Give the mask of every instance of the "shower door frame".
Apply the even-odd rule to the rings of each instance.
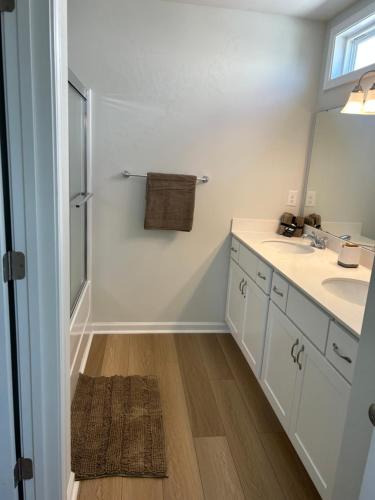
[[[84,171],[85,187],[86,193],[91,190],[91,167],[90,163],[91,157],[90,153],[91,149],[91,125],[90,113],[91,107],[91,92],[78,78],[70,68],[68,71],[68,85],[72,87],[84,100],[85,105],[84,116],[84,163],[85,173]],[[85,212],[84,223],[85,227],[84,260],[84,279],[70,309],[71,317],[72,318],[90,280],[89,271],[89,248],[90,226],[89,221],[90,217],[89,210],[89,204],[87,200],[84,204],[85,208]]]

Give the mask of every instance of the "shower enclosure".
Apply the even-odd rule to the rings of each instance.
[[[87,207],[87,203],[93,194],[87,192],[87,90],[75,75],[69,70],[69,175],[70,197],[70,305],[72,314],[87,280]]]

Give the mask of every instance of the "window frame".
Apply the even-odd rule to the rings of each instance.
[[[357,40],[363,40],[363,37],[368,37],[375,33],[375,2],[371,2],[370,4],[340,23],[331,27],[329,34],[328,50],[324,78],[323,89],[327,90],[349,83],[357,81],[364,72],[375,69],[375,62],[365,67],[345,73],[353,62],[353,51],[358,44]],[[340,35],[352,30],[352,33],[348,33],[348,37],[340,39]],[[336,67],[337,76],[333,76]]]

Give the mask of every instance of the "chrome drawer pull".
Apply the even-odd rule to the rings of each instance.
[[[350,364],[352,363],[352,359],[351,358],[340,353],[340,350],[337,344],[335,343],[332,344],[332,345],[334,353],[339,357],[344,360]]]
[[[239,290],[241,294],[243,293],[242,290],[242,286],[245,281],[243,277],[241,281],[239,284]]]
[[[279,291],[275,285],[273,288],[274,293],[279,296],[282,297],[284,296],[283,292]]]
[[[236,248],[232,247],[231,246],[231,251],[235,253],[239,252],[238,251]]]
[[[244,298],[246,298],[247,286],[248,285],[246,280],[244,284],[242,287],[242,294]]]
[[[263,275],[259,272],[258,271],[257,275],[260,279],[265,280],[267,279],[265,275]]]
[[[294,354],[295,347],[296,348],[299,344],[299,339],[297,339],[293,345],[291,349],[291,355],[293,359],[294,363],[298,362],[297,361],[297,357]]]
[[[302,346],[298,353],[297,352],[296,363],[298,364],[299,370],[302,370],[302,363],[300,361],[300,355],[304,352],[305,348],[303,344]]]

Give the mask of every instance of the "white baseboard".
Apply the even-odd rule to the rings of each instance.
[[[67,495],[67,500],[76,500],[78,499],[79,487],[79,482],[74,480],[74,474],[72,471],[70,474],[68,486]]]
[[[83,355],[82,358],[80,367],[79,371],[80,373],[84,373],[90,350],[93,338],[93,332],[91,332]]]
[[[203,323],[195,322],[125,322],[111,322],[107,323],[94,323],[91,325],[91,329],[94,334],[147,334],[151,333],[160,334],[167,334],[174,333],[178,334],[195,333],[228,333],[229,329],[226,323],[222,322],[207,322]]]

